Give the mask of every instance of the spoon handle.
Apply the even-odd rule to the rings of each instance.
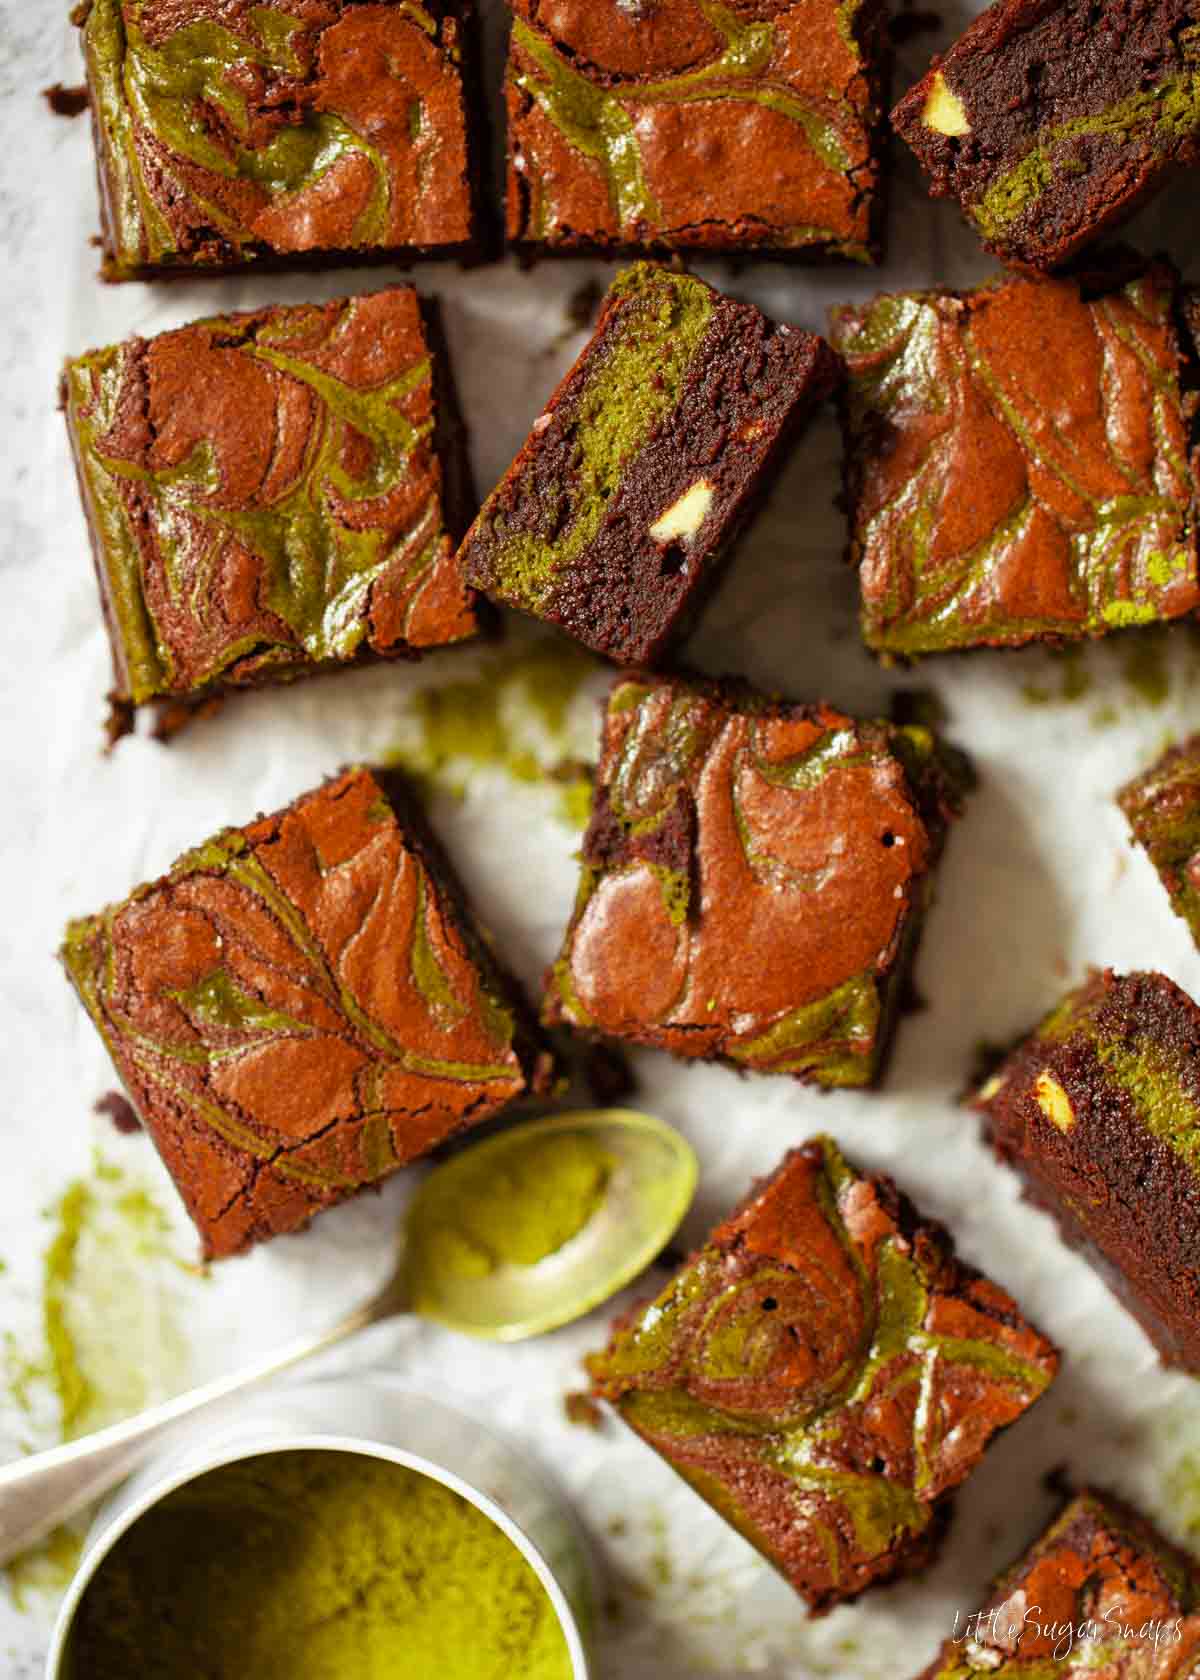
[[[137,1468],[175,1428],[328,1348],[398,1310],[394,1289],[390,1287],[326,1331],[288,1343],[282,1349],[229,1376],[222,1377],[104,1429],[0,1468],[0,1566],[49,1533],[52,1529],[103,1495]]]

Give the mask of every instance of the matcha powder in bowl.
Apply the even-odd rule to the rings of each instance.
[[[310,1450],[270,1453],[213,1470],[169,1494],[134,1523],[99,1567],[78,1608],[64,1674],[73,1680],[322,1680],[571,1680],[572,1661],[554,1606],[530,1564],[503,1531],[465,1498],[416,1470],[364,1455]]]

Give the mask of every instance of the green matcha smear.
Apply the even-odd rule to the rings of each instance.
[[[612,1158],[599,1142],[585,1133],[568,1132],[517,1139],[507,1153],[485,1152],[474,1169],[469,1165],[431,1185],[424,1195],[410,1231],[420,1276],[484,1277],[504,1265],[532,1266],[559,1250],[587,1225],[604,1199],[613,1165]]]
[[[88,1176],[69,1182],[46,1212],[47,1238],[41,1262],[38,1334],[5,1332],[0,1347],[0,1382],[3,1402],[20,1430],[22,1449],[31,1451],[105,1427],[186,1386],[190,1356],[181,1330],[189,1281],[172,1245],[170,1221],[144,1186],[115,1163],[98,1154]],[[2,1572],[14,1608],[23,1612],[32,1597],[64,1590],[78,1562],[85,1523],[56,1529],[46,1541],[11,1560]]]
[[[465,1499],[428,1477],[388,1462],[344,1453],[308,1451],[265,1455],[220,1468],[177,1490],[137,1521],[105,1560],[81,1601],[65,1675],[70,1680],[269,1680],[544,1680],[570,1680],[572,1668],[565,1637],[549,1598],[529,1563],[501,1530]]]
[[[498,768],[516,783],[554,786],[557,791],[557,814],[571,827],[584,828],[591,809],[592,785],[589,770],[570,754],[572,707],[590,677],[600,669],[596,660],[560,638],[545,638],[481,661],[475,676],[419,688],[408,699],[400,737],[386,754],[388,763],[406,772],[420,787],[462,797],[474,770]]]

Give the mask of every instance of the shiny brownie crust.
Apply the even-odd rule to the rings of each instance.
[[[654,1300],[637,1305],[615,1323],[608,1348],[588,1361],[596,1392],[769,1560],[819,1615],[874,1584],[923,1567],[936,1548],[951,1491],[971,1473],[993,1438],[1039,1398],[1056,1374],[1058,1356],[1003,1290],[957,1259],[946,1230],[925,1220],[887,1177],[858,1172],[825,1137],[792,1152],[709,1237]]]
[[[830,0],[767,0],[717,9],[698,0],[660,0],[635,8],[616,0],[515,0],[505,93],[509,131],[508,236],[515,243],[543,253],[658,248],[758,252],[775,256],[877,259],[882,228],[882,116],[892,71],[886,0],[846,8]]]
[[[772,702],[740,686],[630,675],[617,679],[607,702],[591,823],[584,838],[580,888],[559,959],[547,978],[546,1021],[746,1070],[787,1074],[825,1086],[870,1084],[879,1073],[929,898],[947,827],[960,810],[964,768],[922,728],[853,720],[829,708]]]
[[[113,655],[115,707],[126,714],[141,704],[190,708],[220,692],[290,679],[364,659],[406,657],[469,637],[478,629],[474,601],[454,565],[453,546],[470,508],[463,444],[434,310],[407,287],[319,305],[270,308],[222,317],[86,354],[66,364],[62,394]]]
[[[962,648],[1077,639],[1189,615],[1200,605],[1197,553],[1197,363],[1188,313],[1193,304],[1170,264],[1120,252],[1104,269],[1068,280],[1011,278],[967,293],[939,291],[881,296],[868,305],[835,310],[831,338],[849,366],[842,401],[851,559],[859,574],[863,639],[886,660]]]
[[[90,0],[81,17],[100,188],[104,276],[112,280],[233,271],[245,266],[306,267],[387,260],[401,254],[470,255],[479,235],[476,195],[483,175],[478,139],[474,0],[290,0],[286,6],[249,0]]]
[[[123,903],[70,924],[61,955],[69,975],[197,1227],[206,1257],[219,1258],[305,1225],[313,1217],[549,1081],[549,1063],[522,1001],[479,936],[447,862],[409,806],[398,779],[353,768],[274,815],[223,832],[178,860],[169,875],[140,887]]]
[[[1153,1675],[1155,1680],[1186,1680],[1200,1654],[1200,1617],[1193,1612],[1200,1596],[1200,1581],[1193,1561],[1166,1541],[1139,1513],[1109,1493],[1086,1489],[1073,1496],[1042,1537],[992,1587],[977,1615],[957,1641],[951,1639],[917,1680],[1019,1680],[1023,1676],[1086,1676],[1088,1680],[1132,1680],[1133,1675]]]

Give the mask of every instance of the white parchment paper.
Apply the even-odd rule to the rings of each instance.
[[[916,974],[925,1010],[905,1020],[884,1090],[823,1097],[783,1079],[750,1079],[639,1055],[640,1102],[683,1128],[702,1155],[703,1184],[683,1236],[694,1240],[791,1144],[828,1129],[859,1162],[888,1170],[1066,1349],[1064,1373],[1049,1398],[1000,1442],[964,1491],[941,1562],[924,1580],[880,1591],[814,1625],[787,1587],[656,1458],[612,1421],[596,1434],[565,1422],[562,1403],[609,1313],[517,1349],[483,1347],[413,1321],[372,1334],[347,1354],[349,1364],[378,1364],[505,1425],[565,1480],[608,1582],[597,1664],[601,1680],[689,1680],[696,1675],[906,1677],[927,1661],[955,1618],[976,1608],[989,1575],[1029,1541],[1054,1507],[1042,1477],[1056,1465],[1121,1489],[1182,1540],[1200,1520],[1200,1498],[1186,1500],[1190,1452],[1200,1446],[1200,1388],[1161,1371],[1139,1331],[980,1145],[974,1121],[955,1104],[979,1039],[1002,1040],[1029,1025],[1089,963],[1158,968],[1200,994],[1200,959],[1141,855],[1130,852],[1112,791],[1180,731],[1200,726],[1200,656],[1187,630],[1168,637],[1169,694],[1151,706],[1126,679],[1130,657],[1158,658],[1159,641],[1117,636],[1085,656],[1091,691],[1072,703],[1029,704],[1024,688],[1059,691],[1063,664],[1042,653],[934,659],[908,680],[936,690],[982,778],[966,819],[953,834]],[[4,255],[0,517],[0,1021],[4,1102],[0,1128],[0,1324],[10,1355],[38,1358],[44,1213],[68,1183],[93,1171],[96,1147],[172,1213],[171,1245],[184,1256],[195,1246],[147,1139],[119,1137],[91,1106],[114,1082],[104,1053],[52,957],[65,919],[121,896],[212,830],[284,804],[350,759],[369,758],[395,741],[406,694],[416,685],[469,673],[474,654],[439,655],[418,669],[380,668],[234,703],[167,749],[138,738],[101,757],[99,727],[109,663],[54,384],[64,354],[237,307],[323,297],[386,283],[384,272],[105,287],[96,279],[94,184],[87,122],[52,117],[38,90],[81,74],[63,0],[4,0],[0,8],[0,224]],[[106,1335],[105,1304],[124,1303],[113,1331],[146,1396],[224,1371],[348,1306],[385,1273],[411,1174],[321,1220],[312,1231],[218,1268],[208,1281],[127,1260],[97,1295],[95,1332]],[[895,684],[857,645],[853,581],[841,563],[837,430],[829,413],[811,429],[688,650],[696,664],[851,708],[881,708]],[[531,273],[422,266],[419,285],[441,298],[482,489],[494,483],[582,340],[565,313],[572,292],[602,265],[548,263]],[[511,962],[532,985],[555,949],[573,892],[575,836],[554,817],[554,793],[478,774],[462,802],[438,801],[433,817]],[[779,316],[819,330],[831,303],[909,284],[970,284],[991,271],[951,207],[928,203],[911,159],[898,146],[889,261],[884,269],[701,266],[703,273]],[[16,1604],[0,1580],[0,1673],[14,1680],[40,1675],[55,1595],[32,1588]],[[1131,233],[1197,277],[1195,179],[1146,212]],[[54,1405],[10,1397],[0,1415],[0,1457],[56,1439]],[[975,7],[946,0],[944,33],[914,37],[901,51],[898,90],[908,85]],[[578,751],[593,745],[594,704],[583,696],[572,723]]]

